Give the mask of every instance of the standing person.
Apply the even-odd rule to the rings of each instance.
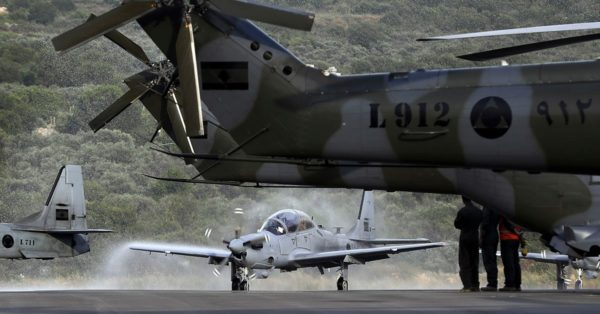
[[[505,282],[505,286],[498,291],[506,291],[510,292],[517,291],[521,291],[521,273],[519,251],[519,247],[522,240],[521,231],[523,230],[519,227],[514,225],[504,217],[500,217],[499,225],[501,256],[504,267]]]
[[[500,217],[497,213],[486,207],[484,207],[482,211],[482,221],[480,227],[480,238],[481,256],[487,276],[487,285],[481,288],[481,291],[497,291],[498,283],[497,255],[496,257],[499,242],[498,227]]]
[[[479,276],[478,272],[479,264],[479,228],[482,218],[482,212],[474,205],[470,199],[463,197],[463,202],[465,206],[458,211],[454,224],[457,229],[461,230],[459,240],[459,272],[463,287],[462,292],[479,291]]]

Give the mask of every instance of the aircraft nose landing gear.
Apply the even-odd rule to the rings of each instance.
[[[231,275],[232,291],[248,291],[250,287],[249,283],[249,279],[247,275],[248,271],[247,272],[247,268],[243,267],[235,266],[232,262]]]

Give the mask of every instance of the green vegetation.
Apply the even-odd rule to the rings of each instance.
[[[228,237],[239,223],[248,231],[257,228],[261,220],[276,209],[291,207],[306,210],[327,226],[351,226],[360,199],[359,192],[343,190],[259,190],[214,186],[193,186],[153,181],[140,175],[144,173],[182,177],[195,175],[195,171],[176,159],[171,159],[150,151],[148,142],[155,124],[140,104],[135,104],[98,134],[93,134],[87,125],[88,121],[124,92],[123,79],[141,70],[144,66],[106,40],[100,39],[61,56],[52,51],[50,38],[84,21],[90,13],[103,13],[120,2],[115,0],[0,0],[0,40],[0,221],[11,221],[40,209],[60,166],[69,163],[83,165],[89,222],[90,226],[115,229],[116,234],[92,237],[92,253],[75,259],[45,262],[39,261],[12,262],[0,261],[0,277],[8,286],[17,284],[25,278],[61,280],[92,277],[109,259],[109,249],[129,240],[144,239],[220,245],[220,237]],[[283,0],[264,0],[263,2],[311,10],[317,13],[316,27],[312,33],[296,32],[266,25],[265,29],[306,62],[324,68],[335,65],[342,74],[427,68],[470,66],[474,64],[455,59],[454,55],[490,48],[490,41],[470,41],[462,43],[417,43],[415,39],[423,36],[500,28],[597,20],[600,2],[593,0],[572,1],[552,0],[531,2],[484,0],[433,1]],[[454,196],[378,192],[376,201],[381,235],[404,237],[428,237],[434,240],[455,240],[458,234],[451,224],[460,201]],[[413,278],[423,271],[447,277],[457,271],[455,246],[445,249],[414,253],[389,261],[386,267],[393,268],[396,262],[408,267],[410,274],[392,275],[403,280]],[[516,63],[582,59],[597,57],[597,44],[586,44],[517,57],[510,60]],[[525,263],[525,285],[552,287],[553,269],[544,265]],[[123,31],[148,50],[153,60],[162,58],[152,44],[135,25],[127,25]],[[246,221],[240,221],[231,214],[236,206],[247,210]],[[215,236],[207,240],[204,236],[205,228],[212,228]],[[511,43],[511,39],[493,40],[494,46]],[[531,35],[529,39],[545,39],[546,35]]]

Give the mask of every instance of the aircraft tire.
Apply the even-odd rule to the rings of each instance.
[[[240,288],[241,284],[239,280],[240,279],[234,278],[236,279],[232,279],[231,284],[232,282],[232,291],[237,291],[241,290]]]
[[[348,283],[343,277],[339,277],[337,281],[337,290],[340,291],[347,291],[348,289]]]

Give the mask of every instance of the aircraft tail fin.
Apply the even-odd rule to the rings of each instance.
[[[367,191],[363,191],[360,209],[356,224],[352,227],[348,233],[348,238],[355,240],[369,240],[376,239],[375,229],[374,210],[374,200],[373,191]]]
[[[31,215],[23,219],[16,223],[17,227],[26,228],[33,228],[41,231],[81,229],[87,229],[85,201],[81,166],[67,165],[61,168],[55,180],[44,207],[42,211]]]

